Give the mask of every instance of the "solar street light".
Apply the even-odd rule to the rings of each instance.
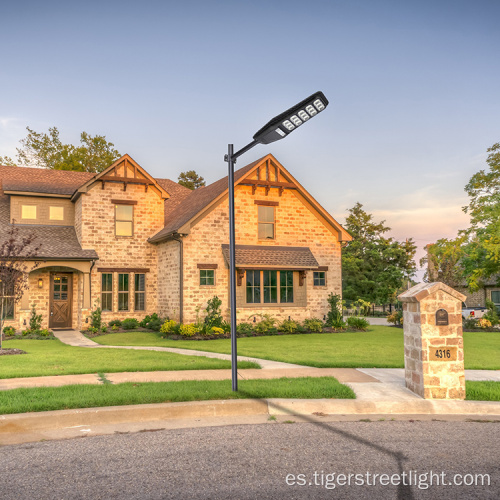
[[[237,158],[258,144],[269,144],[286,137],[292,132],[321,112],[328,106],[329,102],[323,93],[318,91],[302,101],[272,119],[254,134],[253,141],[235,153],[233,144],[228,144],[228,152],[224,160],[228,162],[229,212],[229,225],[230,241],[229,245],[230,255],[230,307],[231,341],[232,391],[238,391],[237,372],[236,307],[235,241],[234,178],[234,166]]]

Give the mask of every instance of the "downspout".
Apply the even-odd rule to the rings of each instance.
[[[176,233],[172,237],[173,240],[179,242],[180,246],[179,267],[180,265],[179,285],[180,307],[179,318],[179,322],[183,324],[183,244],[182,237]]]

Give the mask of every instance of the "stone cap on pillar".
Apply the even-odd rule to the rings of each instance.
[[[401,302],[419,302],[429,296],[439,291],[442,291],[452,296],[461,302],[465,302],[466,296],[455,290],[442,282],[434,282],[432,283],[420,283],[414,286],[405,292],[399,295],[398,298]]]

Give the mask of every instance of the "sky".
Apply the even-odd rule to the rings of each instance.
[[[500,8],[499,0],[331,0],[133,1],[32,1],[0,2],[0,155],[15,156],[19,141],[26,136],[26,126],[42,133],[56,125],[64,142],[77,144],[82,131],[106,136],[122,154],[128,153],[153,176],[176,180],[181,171],[195,169],[209,183],[228,174],[223,158],[229,142],[238,150],[252,140],[252,135],[270,119],[316,91],[322,90],[331,103],[326,110],[282,141],[256,147],[238,159],[238,168],[271,152],[340,223],[358,200],[376,221],[385,220],[397,240],[413,238],[419,247],[418,258],[423,255],[423,246],[442,237],[452,237],[469,223],[461,208],[468,203],[464,187],[473,174],[486,166],[487,148],[500,141],[500,31],[498,27]]]

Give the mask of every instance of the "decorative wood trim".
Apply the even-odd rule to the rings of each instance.
[[[304,281],[306,278],[306,271],[302,270],[300,271],[299,272],[299,286],[303,286],[304,285]]]
[[[297,187],[294,183],[277,181],[271,181],[251,179],[246,179],[240,183],[243,185],[252,185],[265,187],[276,188],[280,188],[280,187],[293,189],[297,189]]]
[[[327,266],[320,266],[314,271],[328,271],[329,269],[329,267]]]
[[[150,268],[104,268],[98,267],[96,272],[107,273],[112,273],[116,272],[121,273],[138,273],[145,274],[150,272]]]
[[[267,206],[279,206],[279,202],[274,201],[258,200],[254,200],[254,204],[256,205]]]
[[[245,275],[245,269],[237,269],[237,286],[241,286]]]
[[[201,263],[197,264],[197,268],[200,269],[216,269],[218,268],[218,264],[199,264]]]
[[[97,180],[99,180],[107,182],[121,182],[133,184],[146,184],[153,185],[155,184],[151,181],[147,179],[136,178],[126,177],[119,177],[115,175],[106,175],[101,177]]]
[[[112,199],[111,202],[112,204],[119,205],[137,205],[138,202],[135,200],[118,200]]]

